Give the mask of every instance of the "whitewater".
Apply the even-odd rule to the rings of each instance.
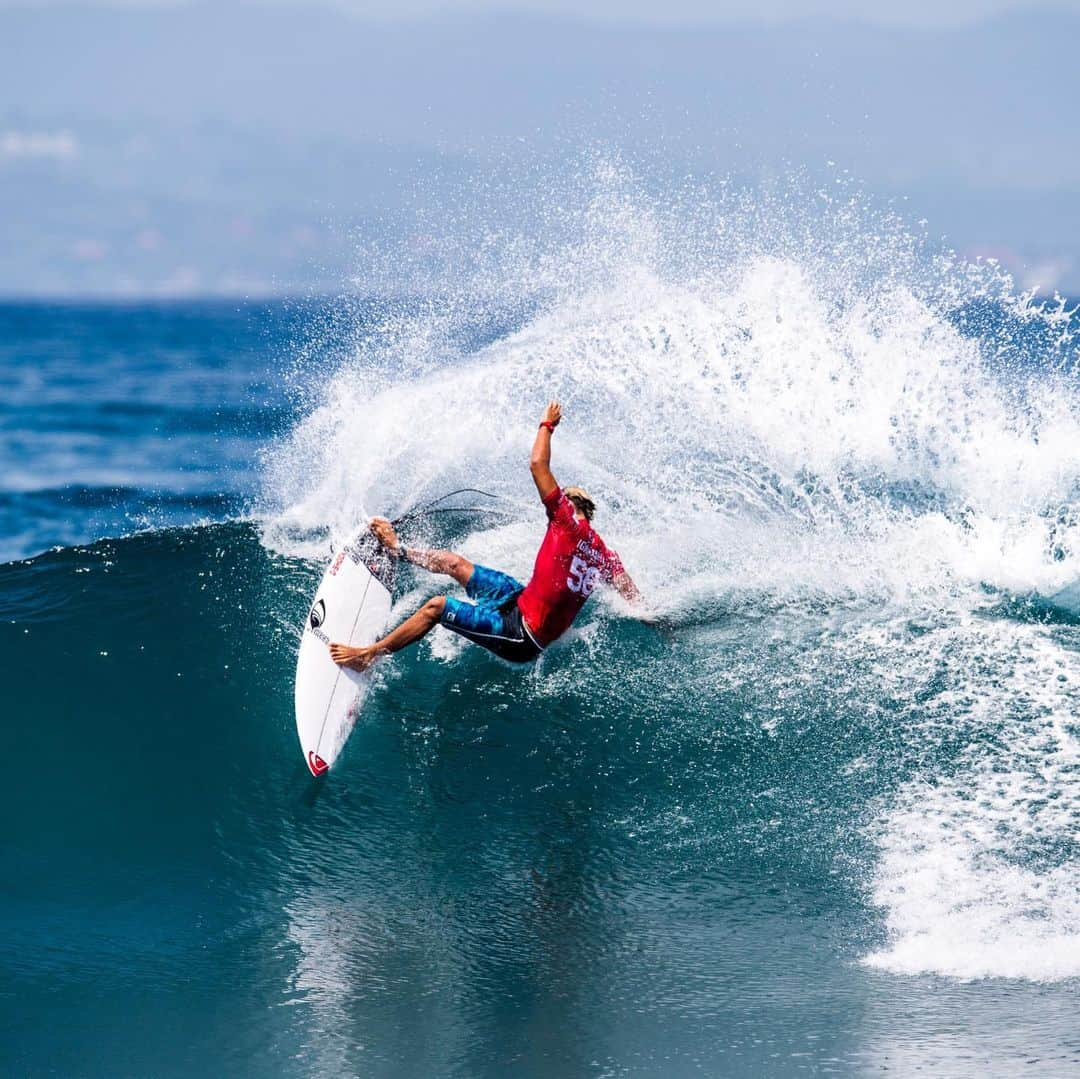
[[[245,505],[50,552],[0,567],[11,714],[44,713],[49,733],[39,751],[61,771],[46,797],[25,774],[10,777],[7,800],[27,826],[8,852],[33,868],[15,911],[34,944],[32,900],[67,875],[105,866],[102,895],[41,952],[7,952],[39,994],[60,974],[101,983],[115,1008],[131,976],[193,1026],[201,1009],[181,988],[193,968],[224,1015],[258,1009],[258,1067],[288,1074],[431,1072],[446,1074],[770,1071],[770,1075],[924,1068],[940,1075],[1012,1074],[1021,1060],[1048,1076],[1077,1065],[1074,993],[1080,969],[1080,394],[1075,314],[1064,301],[1020,294],[996,263],[965,261],[840,175],[757,192],[687,183],[649,193],[622,164],[600,160],[582,174],[537,185],[525,219],[507,223],[485,187],[456,193],[455,211],[417,224],[407,241],[359,253],[355,293],[291,322],[276,377],[291,403],[269,438],[260,431]],[[564,404],[552,469],[597,500],[597,524],[644,592],[648,621],[611,594],[595,597],[576,627],[530,671],[511,670],[442,630],[380,668],[368,706],[322,793],[306,791],[289,708],[299,624],[329,552],[368,514],[396,515],[459,487],[495,496],[413,525],[409,541],[453,546],[472,559],[527,578],[543,524],[526,463],[540,408],[556,395]],[[414,572],[400,582],[395,620],[448,584]],[[58,808],[78,796],[82,820],[74,840]],[[58,651],[69,677],[42,698]],[[158,1049],[173,1038],[145,1007]],[[131,836],[102,840],[95,818]]]

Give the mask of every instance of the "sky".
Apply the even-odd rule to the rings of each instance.
[[[896,26],[941,27],[967,24],[1004,13],[1040,9],[1080,12],[1080,0],[1053,0],[1048,4],[1017,0],[846,0],[631,0],[544,0],[314,0],[361,18],[387,20],[424,19],[433,16],[469,15],[486,12],[526,12],[543,15],[671,26],[722,23],[732,21],[783,21],[825,17]],[[91,0],[82,6],[111,6],[130,9],[188,6],[196,0]],[[0,0],[0,7],[63,7],[62,0]],[[312,8],[313,0],[269,0],[276,5],[297,8]],[[218,0],[239,5],[250,0]]]
[[[475,2],[452,2],[433,0],[337,0],[341,9],[369,17],[407,18],[437,14],[484,11],[528,11],[541,14],[666,25],[689,25],[743,21],[774,21],[826,17],[902,26],[943,26],[969,23],[993,15],[1038,7],[1027,0],[884,0],[711,0],[591,0],[587,5],[578,0],[535,0],[523,3]],[[1063,0],[1054,6],[1063,10],[1080,11],[1080,0]],[[297,0],[278,0],[283,3],[293,3]]]
[[[583,20],[568,1],[540,0],[529,9],[407,0],[328,4],[242,3],[14,4],[0,0],[0,295],[168,295],[288,292],[332,288],[347,279],[359,242],[423,209],[423,198],[503,169],[516,153],[555,171],[580,152],[602,148],[695,175],[762,185],[791,170],[847,169],[873,196],[897,201],[964,253],[998,256],[1023,283],[1080,293],[1080,131],[1075,112],[1080,80],[1073,42],[1080,40],[1080,0],[1050,8],[988,0],[855,6],[846,0],[737,0],[717,7],[693,0],[594,2]]]

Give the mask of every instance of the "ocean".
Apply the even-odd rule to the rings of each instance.
[[[836,206],[813,220],[740,204],[657,203],[607,190],[540,243],[491,234],[463,255],[428,238],[380,264],[381,292],[302,301],[0,304],[0,657],[5,725],[0,1068],[7,1075],[498,1076],[1062,1076],[1080,1071],[1080,414],[1075,317],[1068,305],[1017,294],[1000,268],[939,251],[897,219]],[[649,622],[605,593],[534,669],[513,669],[441,630],[382,666],[343,756],[323,781],[309,779],[294,731],[292,692],[299,629],[330,551],[366,514],[395,514],[469,486],[409,534],[526,578],[544,524],[526,465],[537,418],[551,395],[565,404],[552,462],[558,479],[587,486],[599,506],[596,523],[645,592]],[[447,585],[410,569],[398,584],[395,619]]]

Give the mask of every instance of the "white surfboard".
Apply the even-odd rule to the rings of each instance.
[[[314,777],[324,774],[337,759],[352,729],[370,682],[370,672],[360,673],[337,666],[330,657],[328,647],[331,641],[361,646],[375,642],[389,617],[396,566],[365,525],[335,554],[321,582],[305,622],[298,657],[295,686],[295,708],[297,729],[305,761]]]

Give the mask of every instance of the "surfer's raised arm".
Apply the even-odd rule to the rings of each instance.
[[[558,401],[553,400],[547,406],[537,431],[532,450],[530,462],[531,473],[542,500],[546,500],[557,488],[557,482],[550,468],[551,452],[551,440],[554,429],[561,421],[561,407]]]

